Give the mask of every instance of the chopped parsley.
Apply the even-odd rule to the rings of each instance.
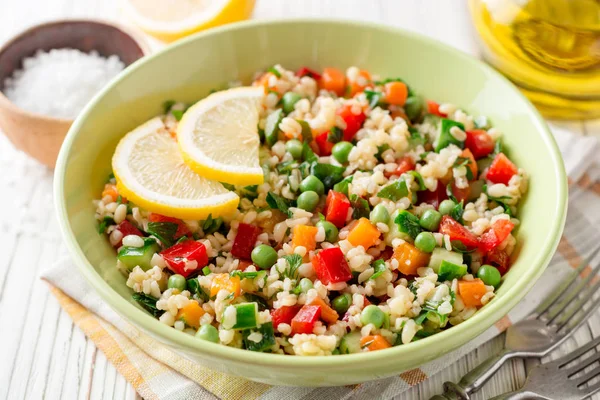
[[[277,209],[285,214],[289,217],[293,216],[292,215],[288,208],[292,205],[290,201],[278,195],[273,192],[268,192],[266,199],[267,203],[271,209]]]
[[[156,303],[158,299],[144,293],[133,293],[132,298],[155,317],[160,317],[164,311],[160,310],[156,307]]]
[[[148,222],[147,233],[159,239],[163,246],[167,247],[171,247],[176,239],[176,235],[178,228],[178,224],[171,222]]]
[[[419,218],[406,210],[402,210],[398,215],[395,220],[395,222],[398,226],[400,231],[406,233],[414,239],[421,231],[421,227],[419,223]]]

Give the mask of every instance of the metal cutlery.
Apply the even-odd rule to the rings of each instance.
[[[469,395],[480,389],[489,378],[509,359],[519,357],[543,357],[569,337],[588,317],[600,304],[590,300],[600,287],[600,281],[592,281],[600,268],[600,262],[582,280],[576,282],[579,276],[589,263],[598,253],[600,248],[596,248],[553,292],[551,296],[541,303],[532,314],[507,329],[504,349],[494,357],[489,358],[463,377],[458,384],[448,381],[444,383],[444,394],[431,397],[431,400],[447,400],[458,399],[469,400]]]

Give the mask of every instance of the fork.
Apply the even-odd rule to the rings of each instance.
[[[553,294],[544,301],[525,319],[518,322],[507,329],[504,349],[495,356],[489,358],[463,377],[458,384],[448,381],[444,383],[444,394],[434,396],[429,400],[453,400],[458,399],[469,400],[469,395],[481,388],[485,383],[507,360],[518,357],[543,357],[569,337],[587,318],[598,306],[600,302],[588,302],[600,286],[600,280],[587,289],[586,288],[600,268],[600,262],[580,283],[575,284],[577,278],[588,264],[599,253],[600,247],[594,250],[553,292]],[[588,303],[592,303],[576,318],[574,318]]]
[[[597,363],[600,359],[600,353],[596,353],[586,358],[579,359],[600,344],[600,336],[592,341],[572,352],[554,361],[537,365],[530,372],[523,387],[517,391],[506,393],[495,397],[491,400],[545,399],[578,400],[591,396],[600,390],[600,382],[590,383],[595,377],[600,376],[600,364],[595,365],[591,371],[583,372],[585,368]],[[577,360],[580,361],[572,366],[566,367]]]

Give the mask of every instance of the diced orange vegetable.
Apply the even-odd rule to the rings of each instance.
[[[419,250],[413,245],[407,242],[404,242],[395,248],[392,258],[396,259],[398,262],[398,270],[405,275],[416,275],[418,268],[428,266],[430,255]]]
[[[211,289],[210,294],[211,297],[216,296],[219,291],[223,289],[231,293],[234,293],[234,297],[238,297],[241,293],[240,280],[240,276],[231,276],[226,273],[220,273],[215,276],[212,281]]]
[[[110,183],[106,183],[104,189],[102,193],[102,198],[109,196],[111,197],[113,202],[117,201],[118,195],[119,195],[117,189],[116,185]]]
[[[487,292],[485,285],[481,279],[475,279],[470,281],[462,280],[458,281],[458,292],[463,302],[466,307],[477,307],[482,306],[481,299]]]
[[[365,70],[360,70],[356,79],[357,80],[351,81],[349,80],[348,84],[349,90],[349,96],[352,97],[358,93],[363,91],[371,82],[371,76],[369,72]]]
[[[316,239],[315,237],[318,231],[317,227],[305,225],[297,225],[293,228],[292,243],[293,248],[300,246],[306,247],[307,252],[310,251],[315,250],[316,246]]]
[[[370,351],[380,350],[392,347],[388,341],[384,337],[380,335],[367,335],[369,336],[362,337],[360,341],[361,348],[366,348]]]
[[[271,88],[269,85],[269,81],[272,75],[273,76],[275,75],[274,74],[270,72],[266,72],[268,73],[265,73],[261,76],[255,81],[254,80],[253,86],[263,86],[265,90],[265,94],[267,94],[271,91],[275,91],[276,92],[275,88]]]
[[[192,301],[187,305],[180,309],[176,317],[176,320],[181,320],[185,322],[189,326],[197,329],[200,325],[200,319],[205,313],[201,306],[196,301]]]
[[[367,250],[376,243],[380,236],[380,232],[367,218],[363,217],[364,218],[360,218],[356,224],[350,231],[347,238],[350,243],[354,246],[363,246],[364,249]]]
[[[343,96],[345,92],[345,76],[343,72],[336,68],[327,67],[323,71],[322,77],[320,81],[321,88],[326,90],[335,92],[339,96]]]
[[[339,314],[322,300],[320,297],[316,297],[308,304],[322,307],[321,308],[321,319],[327,323],[332,324],[336,322],[339,318]]]
[[[385,96],[386,103],[402,106],[405,104],[408,97],[408,88],[406,84],[402,82],[394,81],[396,82],[389,82],[385,84],[384,88]]]
[[[473,180],[477,179],[478,173],[478,167],[474,156],[470,149],[469,150],[468,148],[463,150],[461,157],[468,158],[470,159],[469,163],[466,166],[471,170],[473,178],[471,179]]]

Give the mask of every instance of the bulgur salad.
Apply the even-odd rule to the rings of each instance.
[[[162,323],[203,340],[253,351],[298,355],[334,355],[378,350],[409,343],[461,323],[490,301],[510,266],[510,257],[517,243],[513,231],[518,225],[517,206],[527,187],[526,174],[509,159],[503,146],[501,133],[483,116],[474,116],[456,106],[423,99],[414,88],[399,78],[379,78],[360,68],[289,71],[278,65],[256,75],[253,87],[265,87],[257,110],[258,161],[265,177],[262,184],[240,185],[221,184],[239,197],[239,205],[229,213],[212,213],[202,220],[180,218],[140,206],[121,190],[118,176],[111,175],[95,205],[99,230],[117,251],[117,266],[125,275],[134,299]],[[188,112],[186,104],[169,101],[154,128],[166,140],[176,143],[178,125]]]

